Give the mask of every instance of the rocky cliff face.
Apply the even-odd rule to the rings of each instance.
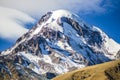
[[[18,39],[13,47],[5,51],[4,51],[0,54],[1,60],[7,59],[8,60],[12,61],[12,65],[17,69],[18,65],[22,67],[19,67],[20,71],[25,69],[33,71],[35,74],[42,75],[46,75],[49,79],[51,75],[52,76],[53,76],[79,68],[82,68],[86,66],[93,65],[109,61],[116,59],[116,56],[120,48],[120,45],[118,44],[113,40],[108,37],[103,31],[96,27],[87,24],[83,21],[77,16],[67,11],[63,10],[56,10],[58,11],[49,12],[43,16],[42,17],[38,23],[30,30],[25,34]],[[11,70],[8,68],[6,68],[7,74],[8,72],[11,77]],[[1,68],[5,68],[6,64],[5,66],[1,66]]]

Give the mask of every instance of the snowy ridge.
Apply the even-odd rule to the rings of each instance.
[[[111,58],[117,54],[117,53],[120,49],[120,44],[119,44],[112,39],[107,36],[107,34],[106,34],[101,30],[97,27],[93,26],[93,29],[96,30],[100,32],[104,42],[103,43],[104,47],[102,48],[107,48],[105,49],[109,52],[107,53],[113,53],[113,56],[112,57],[108,55],[105,56],[109,56],[109,58]]]
[[[49,23],[50,23],[52,24],[50,24],[52,29],[63,31],[61,27],[59,26],[58,25],[56,22],[58,18],[65,17],[67,17],[72,18],[72,14],[70,12],[63,10],[58,10],[51,12],[53,13],[51,17],[44,23],[41,25],[37,25],[39,26],[38,30],[37,28],[33,34],[38,34],[42,27],[40,26],[44,26]],[[57,25],[57,27],[53,26],[51,25]],[[51,22],[54,20],[54,22],[52,23]]]
[[[60,74],[76,69],[85,67],[91,65],[93,65],[109,61],[116,59],[116,56],[120,54],[118,52],[120,49],[120,45],[106,35],[103,31],[96,27],[87,24],[83,21],[77,16],[67,11],[63,10],[58,10],[56,11],[48,12],[48,13],[42,16],[42,17],[35,27],[19,38],[16,43],[15,46],[10,49],[1,53],[0,56],[12,56],[16,61],[16,57],[19,57],[17,64],[19,64],[30,69],[39,74],[45,74],[49,73],[54,74]],[[24,61],[22,62],[24,63],[20,63],[20,60]]]

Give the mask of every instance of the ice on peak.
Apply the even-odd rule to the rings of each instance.
[[[59,10],[52,11],[52,14],[48,20],[41,25],[39,25],[39,27],[35,30],[33,34],[38,34],[42,27],[40,26],[46,26],[47,28],[46,23],[48,25],[49,23],[50,28],[56,30],[54,31],[58,31],[58,30],[62,32],[63,32],[63,28],[62,27],[58,25],[57,20],[62,17],[72,18],[73,14],[70,12],[66,10],[61,10],[63,9]],[[54,20],[54,21],[53,22],[53,20]]]
[[[55,20],[56,19],[60,17],[67,17],[71,18],[72,16],[71,12],[67,11],[68,10],[64,10],[60,9],[62,10],[57,10],[53,11],[52,18],[53,16]]]

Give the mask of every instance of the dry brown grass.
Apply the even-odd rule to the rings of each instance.
[[[107,62],[102,64],[94,65],[96,66],[91,66],[81,69],[66,73],[62,75],[56,77],[52,80],[120,80],[120,60],[116,60],[116,61]]]

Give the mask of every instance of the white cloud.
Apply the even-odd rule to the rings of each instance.
[[[15,40],[29,30],[25,28],[24,25],[26,23],[32,22],[30,23],[34,22],[34,19],[33,19],[29,16],[28,15],[23,13],[16,10],[11,9],[7,8],[0,7],[0,12],[1,10],[0,15],[0,37],[4,39],[8,39]]]
[[[23,25],[25,24],[23,23],[30,22],[34,22],[32,18],[29,16],[25,14],[26,13],[30,15],[33,16],[37,17],[39,19],[41,16],[42,15],[49,11],[59,9],[66,9],[71,11],[75,13],[79,13],[83,14],[90,13],[99,13],[104,12],[106,11],[106,7],[104,6],[109,6],[109,4],[101,5],[102,4],[104,0],[18,0],[20,1],[16,0],[0,0],[0,6],[4,7],[12,8],[15,9],[20,10],[25,13],[22,13],[15,10],[5,9],[7,8],[2,8],[0,7],[0,22],[1,20],[0,27],[0,37],[5,38],[15,39],[17,38],[27,31],[28,31]],[[106,3],[110,2],[111,1],[107,0]],[[15,20],[16,19],[18,20]]]
[[[0,0],[0,5],[3,6],[9,7],[21,10],[28,13],[33,16],[37,16],[45,13],[52,10],[61,9],[61,8],[64,9],[70,10],[76,12],[80,11],[81,12],[85,13],[96,12],[101,12],[105,10],[104,8],[99,5],[101,4],[103,0],[18,0],[20,1],[16,0]]]

